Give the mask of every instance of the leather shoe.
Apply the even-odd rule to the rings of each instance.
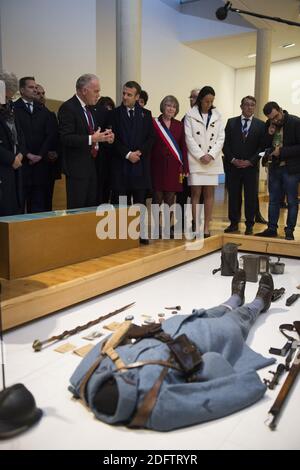
[[[256,296],[257,297],[261,298],[264,304],[264,306],[260,313],[262,313],[268,310],[270,306],[274,289],[274,285],[272,275],[269,273],[263,273],[259,282],[259,287]]]
[[[268,228],[262,232],[256,233],[255,236],[266,237],[277,237],[278,235],[276,230],[273,230]]]
[[[239,230],[238,225],[234,224],[230,224],[226,229],[225,227],[224,233],[231,233],[238,232]]]
[[[285,230],[285,239],[288,240],[292,240],[296,239],[294,237],[293,231],[289,230]]]
[[[245,234],[246,235],[253,235],[253,228],[251,227],[246,227]]]
[[[232,280],[232,284],[231,295],[238,295],[241,299],[241,305],[243,305],[245,301],[245,295],[244,295],[246,283],[246,273],[243,269],[239,269],[234,275]]]
[[[141,245],[149,245],[149,239],[146,239],[140,238],[139,241]]]
[[[209,231],[208,233],[204,233],[204,237],[205,239],[210,237],[211,235]]]
[[[263,217],[261,214],[262,213],[257,213],[255,219],[255,223],[263,224],[267,225],[268,223]]]

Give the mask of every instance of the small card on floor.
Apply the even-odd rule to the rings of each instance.
[[[103,333],[99,331],[94,331],[90,333],[90,334],[83,337],[82,338],[86,340],[91,341],[100,337],[103,336],[104,333]]]
[[[79,355],[81,357],[85,357],[90,351],[94,346],[92,344],[88,344],[84,346],[74,350],[73,353]]]
[[[76,348],[76,346],[70,343],[66,343],[60,346],[53,350],[60,353],[66,353],[72,351]]]
[[[116,331],[121,325],[121,323],[117,322],[113,322],[107,325],[105,325],[102,327],[111,331]]]

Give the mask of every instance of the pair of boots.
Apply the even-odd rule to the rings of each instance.
[[[270,306],[274,289],[274,285],[272,276],[268,273],[263,273],[259,282],[259,286],[258,290],[256,294],[256,298],[260,298],[263,303],[263,308],[260,313],[262,313],[268,310]],[[246,273],[243,269],[239,269],[233,277],[232,282],[232,288],[231,295],[238,295],[242,301],[240,305],[244,305],[245,300]]]

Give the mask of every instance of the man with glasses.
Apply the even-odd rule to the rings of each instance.
[[[298,207],[298,184],[300,176],[300,118],[296,116],[291,115],[280,107],[276,102],[268,102],[264,107],[263,112],[267,116],[268,120],[266,124],[266,148],[270,148],[269,157],[269,179],[268,183],[269,187],[269,217],[268,229],[255,235],[266,237],[277,237],[277,232],[282,190],[287,193],[288,208],[287,219],[285,229],[285,240],[294,240],[294,229],[297,223]]]

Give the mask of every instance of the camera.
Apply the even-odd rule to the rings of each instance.
[[[262,166],[266,167],[273,163],[273,159],[272,152],[274,151],[274,147],[269,147],[271,148],[266,148],[264,152],[261,153],[263,153],[262,160]]]

